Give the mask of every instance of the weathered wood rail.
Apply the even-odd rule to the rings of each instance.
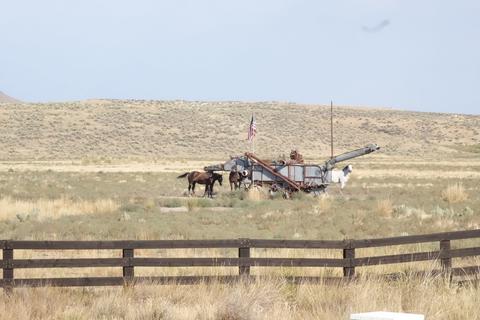
[[[0,245],[3,250],[3,257],[0,261],[3,271],[3,277],[0,281],[1,286],[8,294],[14,287],[31,286],[113,286],[130,285],[138,282],[173,283],[186,284],[201,281],[231,281],[240,277],[250,277],[250,267],[320,267],[343,268],[343,279],[351,279],[355,277],[356,268],[360,267],[432,260],[438,260],[441,266],[439,270],[427,271],[431,274],[470,275],[479,273],[480,266],[471,266],[460,268],[452,268],[452,258],[480,256],[480,247],[474,247],[451,249],[451,241],[480,238],[480,229],[474,230],[374,239],[333,241],[327,240],[276,240],[254,239],[206,240],[93,241],[31,241],[1,240]],[[29,268],[85,268],[88,267],[122,267],[123,277],[36,278],[19,279],[14,277],[14,270]],[[223,266],[238,267],[238,276],[183,276],[135,277],[135,267],[199,267],[202,266],[218,267]],[[238,257],[192,258],[152,257],[135,257],[135,249],[187,249],[190,248],[238,248]],[[50,259],[14,259],[14,250],[122,250],[122,258],[72,258]],[[276,249],[286,248],[295,249],[337,249],[343,251],[343,259],[326,258],[281,258],[251,257],[251,248]],[[426,243],[439,242],[439,250],[433,251],[366,257],[355,257],[355,249]],[[324,281],[329,279],[316,277],[290,277],[291,281],[297,282],[310,281]],[[385,275],[392,278],[396,275]],[[330,278],[338,280],[342,278]]]

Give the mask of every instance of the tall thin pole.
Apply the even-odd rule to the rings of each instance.
[[[254,140],[255,142],[255,136],[256,132],[255,133],[252,137],[252,153],[255,154],[255,145]],[[251,125],[252,127],[255,122],[255,129],[256,127],[256,125],[254,113],[252,113],[252,121]],[[252,129],[252,134],[254,133]],[[256,131],[256,129],[254,130]]]
[[[254,115],[254,113],[252,113],[252,117],[250,122],[249,129],[248,139],[250,140],[251,146],[251,153],[255,154],[255,146],[254,142],[256,133],[256,125]]]
[[[331,101],[331,156],[332,160],[334,156],[333,143],[333,101]]]

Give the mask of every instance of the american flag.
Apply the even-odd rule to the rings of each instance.
[[[251,121],[250,123],[248,133],[248,140],[251,141],[252,141],[255,136],[257,131],[255,118],[253,114],[252,115]]]

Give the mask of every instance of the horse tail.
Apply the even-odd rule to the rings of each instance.
[[[183,178],[187,176],[190,172],[187,172],[181,175],[177,176],[177,179]]]

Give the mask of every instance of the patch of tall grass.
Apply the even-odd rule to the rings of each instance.
[[[39,220],[52,219],[73,215],[96,214],[102,214],[114,212],[120,207],[118,203],[111,199],[81,200],[74,200],[64,197],[54,199],[20,200],[7,196],[0,199],[0,220],[8,220],[17,219],[20,221],[31,219]]]
[[[455,203],[459,203],[463,202],[468,199],[468,194],[465,189],[463,185],[459,183],[455,183],[457,184],[450,185],[445,189],[442,191],[441,196],[443,200],[451,204]]]

